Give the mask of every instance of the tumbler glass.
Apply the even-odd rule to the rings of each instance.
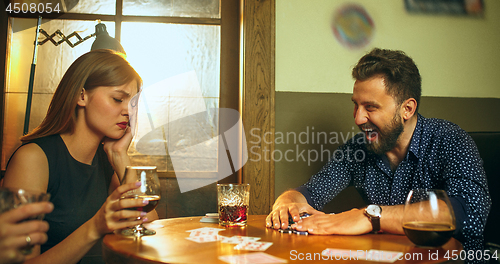
[[[23,189],[0,187],[0,214],[7,211],[20,207],[26,204],[40,202],[45,201],[49,201],[50,197],[50,194],[37,191],[30,191]],[[27,255],[31,254],[33,245],[28,245],[21,249],[22,254]],[[40,214],[23,220],[24,221],[37,220],[41,220],[44,218],[44,214]]]
[[[245,226],[247,222],[248,216],[249,200],[249,196],[250,184],[217,184],[218,198],[219,225],[224,226]]]

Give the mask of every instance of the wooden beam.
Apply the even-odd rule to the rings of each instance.
[[[250,214],[268,214],[274,201],[274,162],[272,156],[274,149],[275,117],[275,0],[242,0],[242,10],[243,28],[242,32],[243,72],[243,109],[242,118],[246,135],[249,159],[243,169],[243,182],[251,184],[250,209]]]
[[[240,102],[241,104],[239,83],[240,70],[240,0],[225,0],[221,2],[221,17],[220,22],[221,26],[220,67],[220,99],[219,106],[221,109],[226,108],[240,111]],[[218,183],[236,183],[240,182],[241,172],[240,168],[235,168],[236,171],[230,176],[218,181]],[[219,130],[221,134],[234,125],[231,120],[225,120],[221,118],[219,121]],[[227,149],[224,153],[218,155],[225,155],[231,158],[231,154]],[[232,160],[233,164],[240,164]],[[239,153],[241,153],[241,147],[239,147]],[[225,159],[219,159],[220,162]],[[235,142],[230,143],[235,145]],[[241,159],[241,154],[239,158]]]
[[[5,3],[7,3],[5,0],[0,3],[0,62],[0,160],[3,154],[3,136],[5,105],[5,95],[7,84],[7,66],[9,62],[10,58],[9,54],[7,47],[9,47],[10,37],[9,31],[11,30],[8,16],[7,15]],[[0,167],[0,184],[3,177],[4,170]]]
[[[186,17],[161,17],[141,16],[121,15],[119,19],[123,22],[139,22],[162,23],[184,24],[201,25],[220,25],[222,19],[214,18],[208,18]],[[42,15],[43,19],[77,20],[89,20],[93,21],[98,19],[102,21],[117,21],[117,15],[84,14],[76,13],[47,13]],[[17,18],[38,18],[39,14],[37,13],[9,13],[7,16]]]

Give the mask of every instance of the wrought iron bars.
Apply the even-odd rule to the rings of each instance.
[[[66,36],[58,29],[53,34],[49,35],[45,30],[41,29],[40,28],[39,32],[47,38],[43,39],[45,40],[39,41],[39,45],[42,45],[49,41],[53,43],[56,47],[64,42],[65,42],[72,48],[85,41],[95,36],[96,34],[94,33],[84,38],[81,37],[76,31]],[[73,37],[75,37],[79,40],[73,43],[69,40]],[[53,38],[57,36],[61,39],[57,41]]]

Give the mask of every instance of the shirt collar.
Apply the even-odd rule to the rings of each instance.
[[[423,129],[423,123],[425,118],[421,115],[417,113],[417,123],[412,136],[409,149],[407,156],[408,159],[409,157],[409,153],[413,153],[415,157],[419,158],[419,150],[420,140]]]

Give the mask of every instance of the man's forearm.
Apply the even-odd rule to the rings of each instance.
[[[404,205],[396,205],[394,206],[381,206],[382,210],[381,218],[380,222],[381,226],[381,230],[387,233],[398,234],[404,234],[402,227],[403,211]]]

